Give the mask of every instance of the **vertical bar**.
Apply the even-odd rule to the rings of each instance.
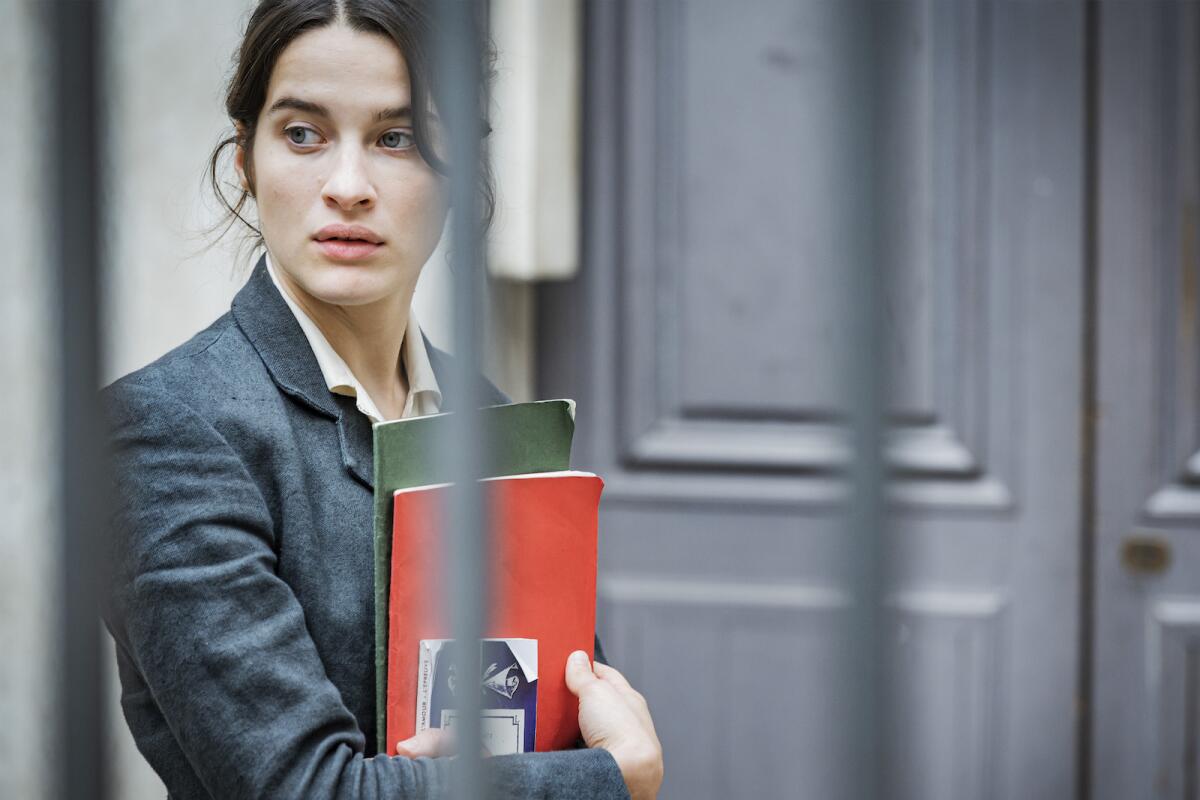
[[[883,797],[884,744],[887,730],[883,604],[884,480],[882,448],[886,364],[882,358],[884,271],[878,248],[877,167],[877,97],[880,9],[870,0],[855,0],[848,9],[847,90],[844,163],[846,171],[843,238],[848,256],[844,300],[847,323],[845,376],[853,457],[849,472],[850,495],[847,510],[847,579],[852,601],[846,671],[851,763],[842,766],[853,788],[848,796],[868,800]]]
[[[459,707],[455,723],[459,755],[453,789],[455,797],[470,800],[485,797],[480,757],[480,692],[468,690],[476,685],[480,675],[478,642],[484,629],[484,615],[487,512],[478,479],[482,472],[484,439],[479,414],[479,341],[482,304],[482,253],[477,171],[482,129],[480,94],[480,43],[476,5],[473,0],[441,0],[435,3],[436,73],[445,90],[437,93],[448,146],[451,218],[450,241],[454,295],[453,311],[456,358],[450,386],[456,409],[446,448],[439,448],[449,459],[454,484],[446,512],[449,534],[449,604],[456,647],[456,668],[466,689],[456,697]]]
[[[101,126],[100,104],[102,3],[98,0],[54,0],[49,10],[47,31],[51,38],[55,105],[50,144],[55,169],[53,203],[48,215],[49,249],[58,263],[60,362],[60,493],[63,498],[59,585],[51,592],[61,606],[60,646],[56,655],[58,671],[56,760],[46,766],[56,780],[55,795],[69,800],[106,797],[108,788],[102,686],[100,622],[97,615],[105,501],[102,489],[103,420],[98,407],[100,325],[98,307],[100,280],[99,218]]]
[[[1190,644],[1185,650],[1184,671],[1184,689],[1183,716],[1184,720],[1183,743],[1180,754],[1182,761],[1182,797],[1186,800],[1200,800],[1200,784],[1197,773],[1197,758],[1200,751],[1200,740],[1196,710],[1198,697],[1197,684],[1200,677],[1200,648]]]
[[[1097,461],[1096,446],[1098,410],[1098,355],[1099,205],[1100,65],[1101,8],[1098,0],[1089,0],[1083,5],[1084,33],[1084,173],[1083,277],[1081,406],[1084,418],[1081,433],[1080,462],[1080,527],[1079,550],[1080,563],[1079,646],[1079,696],[1076,751],[1076,783],[1080,800],[1088,800],[1092,794],[1092,735],[1095,641],[1096,580],[1096,499]]]

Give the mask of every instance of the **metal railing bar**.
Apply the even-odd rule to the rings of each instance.
[[[885,578],[883,567],[884,503],[883,425],[886,365],[882,356],[885,266],[879,261],[876,122],[881,12],[874,0],[856,0],[846,9],[851,27],[844,51],[848,70],[844,109],[846,196],[842,235],[848,257],[844,299],[847,327],[844,372],[854,456],[849,467],[850,501],[847,510],[847,586],[853,598],[844,678],[852,749],[843,768],[851,783],[851,797],[867,800],[884,797],[884,745],[887,736],[886,689],[887,672],[882,598]]]
[[[445,442],[439,442],[438,451],[447,458],[453,480],[446,516],[449,539],[447,551],[448,601],[456,650],[458,675],[479,677],[479,648],[464,644],[479,642],[485,626],[484,600],[487,595],[486,546],[487,512],[480,484],[485,443],[478,409],[481,405],[479,344],[483,291],[480,200],[477,187],[478,166],[482,129],[480,97],[480,21],[474,0],[440,0],[434,4],[436,40],[435,71],[444,88],[438,95],[450,170],[449,193],[451,211],[449,249],[452,273],[455,363],[450,386],[456,412]],[[456,699],[459,705],[455,726],[458,752],[452,795],[467,800],[486,797],[481,765],[480,693],[463,690]]]
[[[97,613],[102,566],[103,525],[106,519],[103,487],[104,424],[98,401],[101,350],[100,295],[102,261],[100,241],[101,149],[103,145],[102,82],[102,22],[106,5],[98,0],[55,0],[46,7],[45,26],[52,54],[53,106],[50,128],[50,162],[53,166],[53,189],[47,215],[48,249],[57,265],[59,360],[59,440],[61,532],[57,583],[47,590],[60,613],[59,645],[54,657],[57,670],[57,727],[46,775],[52,775],[54,796],[74,800],[107,798],[109,788],[104,707],[101,628]]]

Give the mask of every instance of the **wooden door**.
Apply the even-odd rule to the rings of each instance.
[[[1092,796],[1099,799],[1200,797],[1200,580],[1200,332],[1197,284],[1200,274],[1197,228],[1200,217],[1200,5],[1189,2],[1101,3],[1099,72],[1097,354],[1095,549],[1095,655],[1093,666]]]
[[[860,769],[834,687],[848,598],[836,561],[846,533],[839,508],[847,448],[837,387],[846,305],[835,291],[846,264],[836,236],[849,187],[841,143],[845,136],[849,5],[831,0],[607,0],[587,5],[584,254],[580,278],[539,292],[539,394],[579,399],[576,464],[604,475],[600,589],[601,634],[612,659],[650,699],[667,757],[663,798],[847,798],[849,771]],[[892,468],[887,598],[894,706],[887,784],[890,797],[1068,799],[1074,792],[1078,660],[1084,123],[1082,3],[883,2],[881,3],[880,174],[881,268],[889,275],[888,350],[894,376],[887,452]]]

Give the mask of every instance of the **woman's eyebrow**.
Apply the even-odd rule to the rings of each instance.
[[[376,116],[376,121],[381,122],[397,119],[402,119],[406,120],[411,118],[411,108],[407,105],[383,109]]]
[[[285,96],[273,103],[267,113],[270,114],[280,110],[289,109],[313,114],[325,117],[331,117],[328,109],[323,105],[293,97]]]
[[[281,110],[287,109],[304,112],[328,118],[332,116],[328,108],[321,104],[289,96],[284,96],[271,105],[268,114]],[[411,118],[411,106],[403,105],[380,110],[376,115],[376,121],[381,122],[398,119],[406,120]]]

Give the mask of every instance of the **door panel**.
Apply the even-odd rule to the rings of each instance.
[[[666,753],[665,797],[846,797],[855,754],[835,691],[849,599],[839,565],[847,529],[840,509],[848,442],[839,399],[847,301],[839,290],[853,224],[846,124],[853,56],[850,4],[824,1],[628,0],[588,4],[585,247],[581,277],[539,290],[539,393],[580,400],[575,463],[606,478],[601,530],[600,626],[610,657],[650,699]],[[1073,793],[1077,656],[1082,238],[1082,4],[935,2],[870,3],[881,17],[879,106],[881,264],[889,277],[887,350],[893,375],[887,453],[894,475],[888,544],[888,652],[894,662],[889,794],[901,798],[1065,798]]]
[[[1138,797],[1189,798],[1200,796],[1200,585],[1195,578],[1200,568],[1200,337],[1197,281],[1200,277],[1196,230],[1200,217],[1200,9],[1192,2],[1101,5],[1098,322],[1096,462],[1096,627],[1092,785],[1098,799]],[[1142,553],[1125,549],[1138,540],[1170,555],[1161,572]]]

